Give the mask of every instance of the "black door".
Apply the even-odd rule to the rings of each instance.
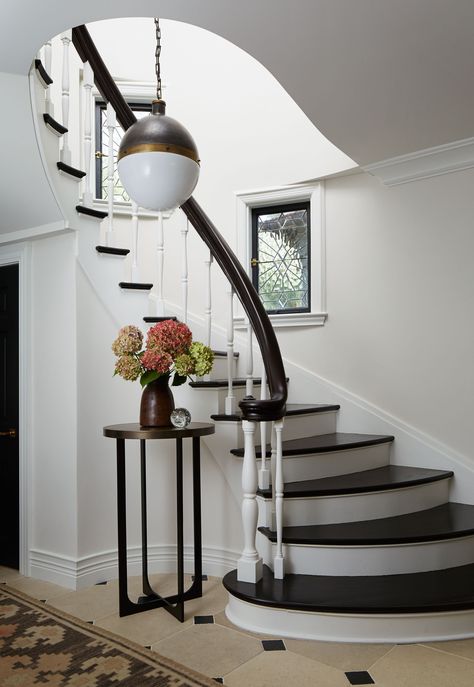
[[[19,332],[18,265],[0,266],[0,564],[6,566],[18,569],[19,565],[19,444],[18,440],[19,396]]]

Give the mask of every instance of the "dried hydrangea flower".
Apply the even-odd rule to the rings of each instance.
[[[187,354],[182,354],[175,359],[175,370],[179,376],[185,377],[195,372],[195,360],[191,355]]]
[[[214,353],[209,347],[200,342],[193,342],[190,347],[189,352],[195,362],[195,373],[199,376],[203,376],[209,373],[212,369],[214,358]]]
[[[146,350],[141,357],[141,363],[146,370],[153,370],[161,374],[168,373],[173,362],[172,357],[167,353],[151,349],[153,350]]]
[[[186,324],[170,320],[166,320],[151,327],[148,332],[146,345],[147,349],[151,349],[158,350],[164,353],[168,353],[174,357],[186,353],[192,341],[192,334],[189,328]]]
[[[115,355],[120,356],[128,354],[138,353],[142,347],[143,339],[143,335],[138,327],[132,325],[128,325],[121,328],[117,337],[112,345],[112,349]]]
[[[117,360],[115,366],[115,374],[117,374],[126,380],[133,381],[137,380],[143,370],[139,359],[131,355],[122,355]]]

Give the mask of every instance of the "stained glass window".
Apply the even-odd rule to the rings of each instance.
[[[271,313],[310,312],[310,202],[304,202],[252,209],[252,279],[266,310]]]
[[[107,107],[105,103],[100,101],[96,101],[96,197],[100,199],[108,199],[108,185],[109,163],[108,153],[109,143],[109,132],[107,126]],[[117,168],[117,154],[124,132],[118,123],[114,130],[113,144],[114,154],[113,162],[114,166],[114,201],[122,201],[129,202],[130,198],[124,189],[119,178]],[[151,112],[151,107],[149,103],[128,103],[138,120]]]

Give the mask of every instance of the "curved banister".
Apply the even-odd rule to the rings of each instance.
[[[190,198],[181,208],[204,242],[228,279],[244,308],[259,344],[267,375],[270,398],[263,400],[246,397],[239,403],[244,419],[255,421],[268,421],[280,419],[285,413],[287,394],[287,386],[282,358],[276,336],[267,313],[252,283],[242,265],[228,244],[194,198]],[[112,105],[123,129],[127,130],[137,119],[120,92],[97,50],[85,26],[77,26],[72,31],[73,43],[82,61],[89,63],[93,70],[95,83],[103,98]]]

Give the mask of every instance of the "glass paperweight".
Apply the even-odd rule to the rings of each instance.
[[[185,408],[177,408],[173,410],[170,416],[170,420],[173,426],[177,428],[184,428],[190,424],[191,420],[191,415],[189,411]]]

